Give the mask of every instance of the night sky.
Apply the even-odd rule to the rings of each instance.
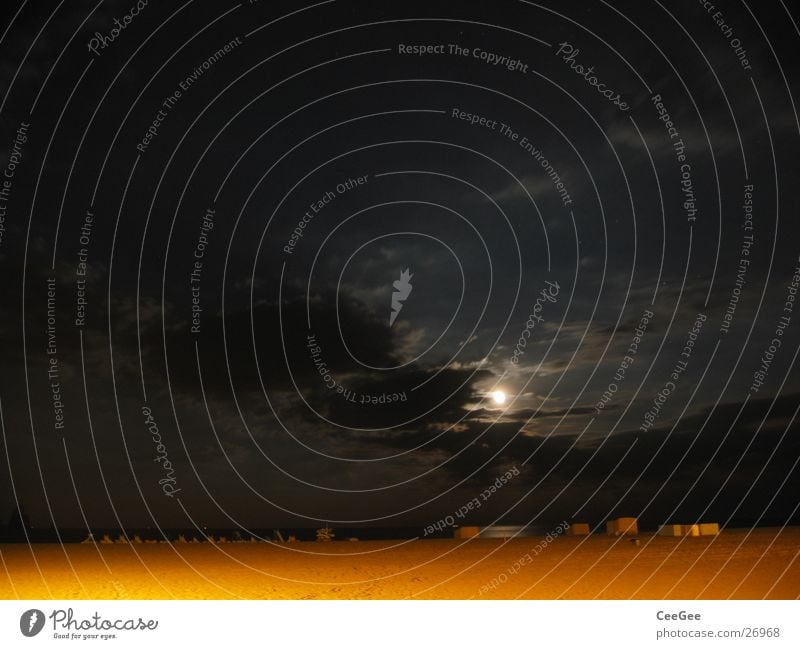
[[[638,516],[644,525],[712,520],[731,527],[798,523],[800,374],[795,367],[800,344],[800,227],[798,219],[798,11],[785,2],[398,2],[143,2],[34,2],[3,4],[0,164],[0,520],[21,504],[36,528],[348,526],[425,527],[478,498],[481,502],[461,522],[551,525],[562,520],[600,523],[613,516]],[[509,471],[513,477],[484,500],[480,495]]]

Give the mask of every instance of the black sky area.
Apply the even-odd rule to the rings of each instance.
[[[699,3],[617,2],[227,2],[147,3],[105,47],[88,48],[137,5],[129,1],[92,3],[5,2],[0,75],[0,175],[14,167],[0,204],[0,520],[22,504],[34,527],[313,527],[319,525],[421,527],[452,514],[510,470],[520,473],[460,522],[548,525],[637,515],[645,525],[703,521],[739,526],[798,524],[800,382],[795,366],[800,345],[798,179],[797,10],[789,3],[718,2],[712,12]],[[412,286],[391,326],[393,291],[407,268]],[[620,95],[624,108],[604,96],[587,77]],[[411,54],[409,46],[438,46],[431,53]],[[513,65],[494,65],[480,53],[504,58]],[[88,238],[80,241],[88,212],[93,218]]]

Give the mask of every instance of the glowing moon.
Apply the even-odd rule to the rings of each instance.
[[[506,401],[507,396],[505,392],[501,390],[498,390],[491,393],[490,395],[494,403],[498,405],[503,405]]]

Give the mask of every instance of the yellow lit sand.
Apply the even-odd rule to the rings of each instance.
[[[793,599],[800,596],[800,528],[725,531],[718,537],[675,538],[641,534],[639,547],[625,537],[559,537],[515,572],[512,566],[544,540],[533,537],[508,541],[490,539],[371,542],[296,543],[281,547],[265,544],[178,544],[33,546],[33,554],[27,545],[0,545],[0,598],[198,599],[265,598],[317,599],[334,598],[370,599],[387,598],[611,598],[770,598]],[[504,582],[495,588],[487,587],[494,580]]]

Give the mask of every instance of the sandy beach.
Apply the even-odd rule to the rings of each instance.
[[[392,599],[411,598],[434,599],[515,598],[538,599],[719,599],[800,598],[800,528],[767,529],[723,531],[718,537],[674,538],[640,534],[639,545],[624,536],[559,537],[549,542],[538,538],[504,539],[333,542],[327,543],[298,542],[281,546],[264,543],[64,545],[50,544],[7,544],[1,546],[0,598],[32,599]]]

